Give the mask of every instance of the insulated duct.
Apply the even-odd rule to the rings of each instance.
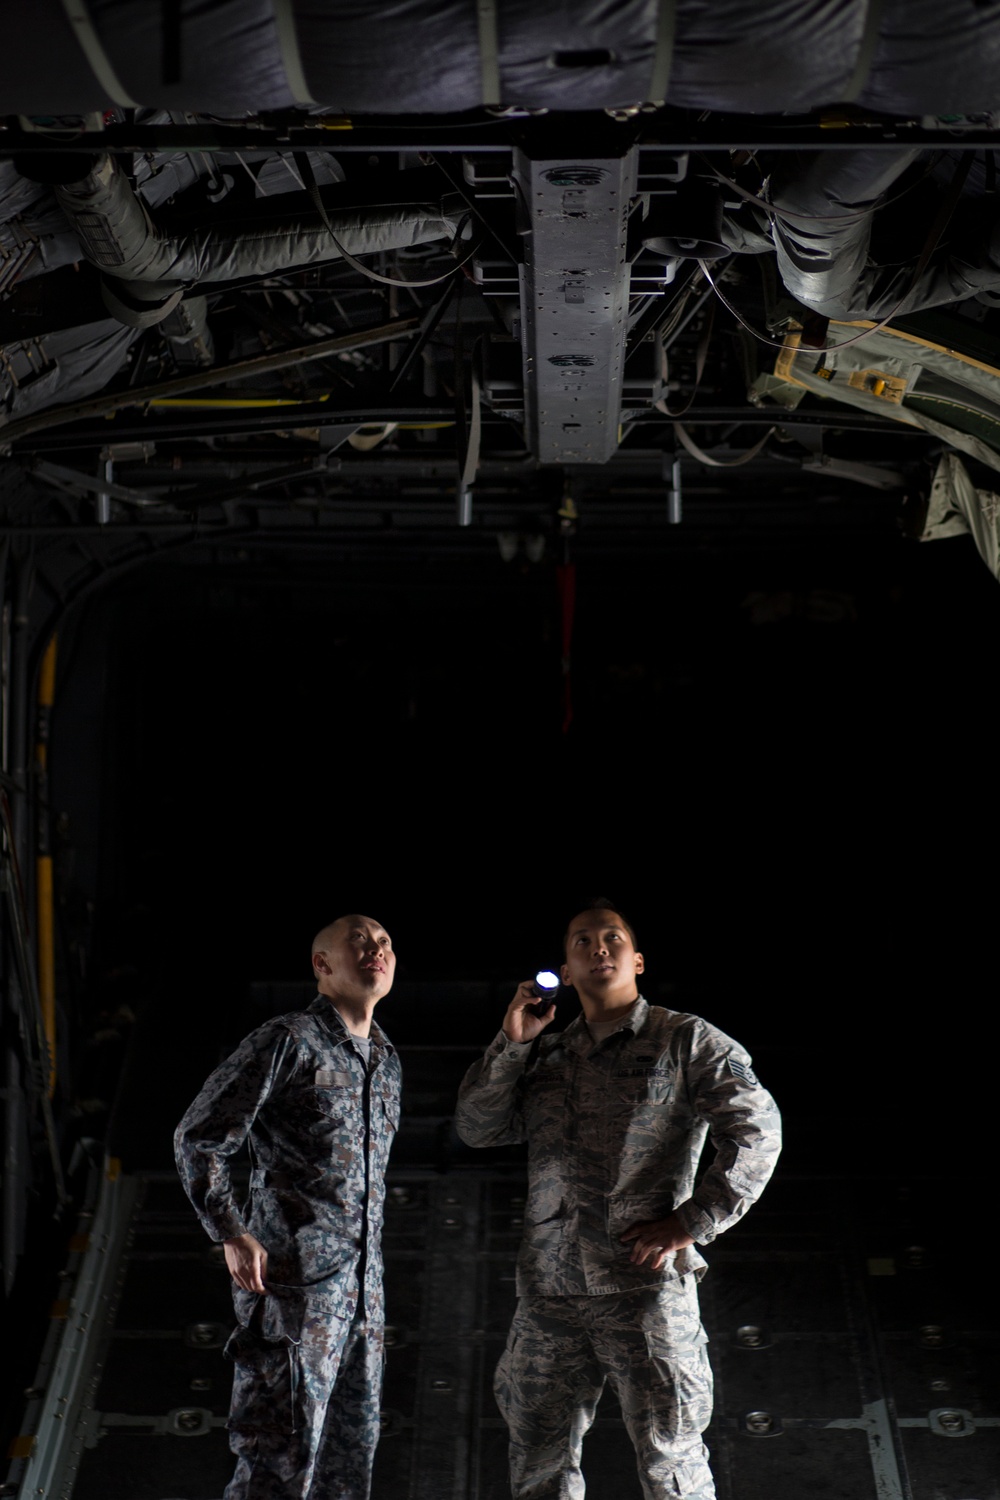
[[[207,319],[208,303],[204,296],[194,296],[185,298],[164,317],[160,325],[160,331],[167,342],[179,367],[211,366],[213,362],[214,343]]]
[[[907,249],[905,260],[886,265],[874,264],[869,255],[874,214],[894,186],[919,157],[916,151],[859,150],[839,153],[818,153],[795,172],[776,173],[771,183],[772,231],[779,272],[786,289],[802,304],[829,318],[875,318],[963,301],[987,289],[1000,287],[1000,223],[991,225],[979,200],[973,222],[963,222],[961,235],[949,234],[944,220],[938,221],[943,197],[926,198],[924,225]],[[948,244],[961,244],[961,255]],[[966,220],[955,203],[954,211]]]
[[[53,189],[78,238],[85,258],[103,273],[103,295],[109,311],[125,325],[140,329],[160,322],[178,306],[186,291],[201,285],[259,277],[341,258],[317,212],[303,210],[301,194],[288,199],[267,198],[259,213],[241,220],[171,233],[157,223],[135,194],[113,156],[101,155],[80,179],[55,185]],[[442,205],[425,202],[349,206],[343,201],[351,190],[339,186],[322,192],[326,215],[338,241],[352,256],[402,248],[454,236],[459,216],[449,217]]]
[[[445,113],[498,105],[570,111],[636,107],[651,100],[685,108],[774,115],[851,102],[875,111],[941,115],[988,111],[1000,104],[1000,8],[986,0],[583,0],[551,7],[530,0],[355,0],[350,6],[319,0],[99,0],[32,0],[6,29],[0,60],[0,92],[6,112],[29,115],[74,114],[136,104],[236,118],[247,113],[302,107],[375,114]]]

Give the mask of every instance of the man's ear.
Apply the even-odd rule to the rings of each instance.
[[[561,981],[564,987],[569,988],[573,987],[569,977],[568,965],[564,964],[561,966],[560,973]]]
[[[331,973],[323,952],[318,952],[312,956],[312,964],[314,971],[317,975]]]
[[[641,953],[638,952],[634,954],[635,966],[635,973],[638,975],[644,973],[644,959]]]

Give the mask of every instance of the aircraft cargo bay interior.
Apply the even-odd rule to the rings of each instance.
[[[989,1238],[996,882],[991,856],[1000,563],[1000,15],[978,0],[638,0],[542,8],[516,0],[302,1],[38,0],[0,8],[0,838],[2,1495],[28,1500],[583,1500],[1000,1500],[1000,1360]]]

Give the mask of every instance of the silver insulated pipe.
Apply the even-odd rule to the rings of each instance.
[[[55,196],[77,234],[84,257],[102,272],[102,289],[107,308],[122,322],[137,329],[161,322],[191,289],[207,284],[266,276],[299,267],[339,260],[340,253],[319,213],[303,208],[302,195],[267,201],[267,210],[219,225],[189,228],[173,234],[157,224],[133,190],[114,157],[101,155],[80,180],[54,185]],[[398,249],[454,236],[458,221],[439,203],[421,202],[327,207],[326,216],[338,242],[353,256]],[[336,195],[342,199],[346,190],[338,186]]]

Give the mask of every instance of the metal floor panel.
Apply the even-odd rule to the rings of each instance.
[[[927,1430],[910,1430],[905,1432],[903,1442],[908,1468],[913,1481],[913,1500],[937,1500],[943,1496],[952,1499],[998,1500],[1000,1496],[1000,1429],[979,1429],[973,1436],[948,1441]]]
[[[865,1435],[857,1431],[786,1431],[774,1439],[722,1440],[711,1428],[707,1434],[720,1500],[803,1500],[807,1497],[828,1500],[866,1500],[879,1494],[874,1485]]]
[[[167,1500],[219,1500],[232,1472],[233,1465],[225,1430],[213,1430],[205,1436],[187,1439],[154,1437],[141,1433],[114,1429],[103,1436],[97,1449],[85,1455],[72,1495],[77,1500]]]
[[[851,1229],[851,1202],[865,1226],[865,1186],[779,1178],[751,1216],[706,1252],[713,1265],[701,1289],[716,1378],[716,1412],[707,1436],[721,1500],[794,1500],[809,1494],[829,1500],[1000,1500],[1000,1341],[981,1316],[982,1287],[918,1247],[878,1209],[867,1228]],[[495,1162],[448,1171],[397,1167],[390,1171],[385,1236],[389,1328],[383,1439],[378,1453],[373,1500],[506,1500],[506,1434],[491,1397],[492,1375],[514,1307],[514,1263],[525,1199],[522,1171]],[[156,1173],[141,1180],[113,1328],[104,1330],[99,1376],[78,1431],[82,1457],[60,1500],[218,1500],[232,1470],[224,1425],[231,1375],[220,1348],[232,1322],[228,1280],[219,1253],[208,1247],[175,1181]],[[584,1447],[591,1500],[641,1500],[632,1452],[613,1399],[606,1395]]]

